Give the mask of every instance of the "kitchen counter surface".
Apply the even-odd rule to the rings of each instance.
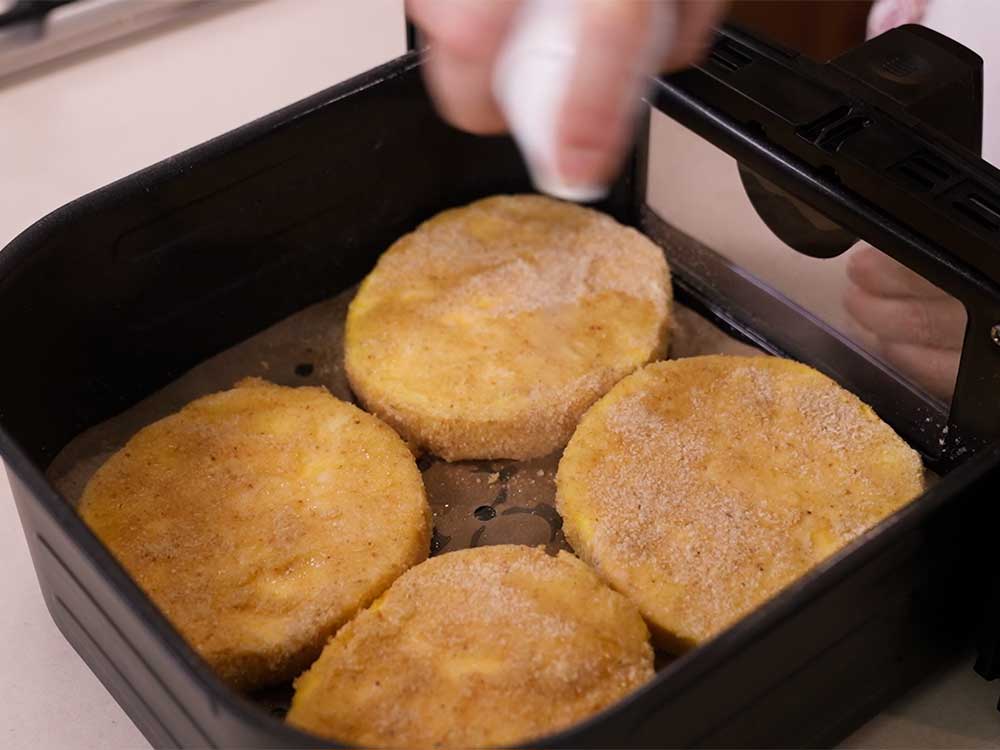
[[[323,88],[403,52],[402,0],[263,0],[256,2],[229,1],[216,11],[58,62],[10,81],[0,80],[0,247],[47,212],[84,193]],[[0,746],[14,750],[41,748],[145,748],[149,745],[57,630],[45,609],[4,473],[0,471],[0,652]],[[1000,716],[994,708],[999,690],[973,675],[969,658],[934,677],[870,722],[845,743],[845,747],[914,748],[994,748],[1000,746]]]

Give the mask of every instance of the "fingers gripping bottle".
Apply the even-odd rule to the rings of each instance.
[[[605,196],[609,186],[605,184],[576,184],[565,180],[559,173],[557,132],[559,117],[578,55],[586,55],[588,51],[581,46],[583,14],[587,9],[581,0],[524,0],[513,22],[513,27],[495,66],[493,92],[525,160],[536,188],[555,197],[578,202],[592,202]],[[636,51],[634,74],[627,100],[634,114],[648,89],[649,77],[666,55],[673,37],[675,6],[669,2],[649,2],[650,17],[649,32],[642,49]],[[623,2],[638,2],[642,0],[616,0]]]

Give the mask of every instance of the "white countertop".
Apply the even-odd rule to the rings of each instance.
[[[229,0],[227,10],[73,58],[0,87],[0,247],[41,216],[75,197],[400,54],[405,47],[401,0],[264,0],[252,3]],[[43,604],[5,476],[0,468],[0,615],[0,747],[11,749],[147,748],[146,741],[57,630]],[[999,689],[978,679],[964,662],[924,685],[863,728],[847,744],[852,747],[919,748],[1000,747],[1000,715],[994,709]]]

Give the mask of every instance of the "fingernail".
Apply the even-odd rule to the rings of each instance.
[[[605,174],[607,161],[607,157],[604,152],[596,149],[576,147],[566,147],[562,152],[559,168],[561,177],[568,182],[575,184],[602,184],[606,178]]]

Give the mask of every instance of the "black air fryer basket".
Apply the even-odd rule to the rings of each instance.
[[[674,270],[677,298],[732,334],[772,353],[800,359],[829,374],[871,404],[942,476],[928,491],[724,633],[661,669],[652,682],[601,714],[556,735],[530,742],[530,747],[821,746],[845,736],[921,677],[979,637],[981,673],[995,677],[992,544],[1000,424],[1000,173],[979,159],[983,65],[977,55],[926,29],[905,26],[823,66],[729,30],[721,32],[705,64],[658,82],[650,104],[739,160],[749,193],[765,221],[787,242],[806,254],[832,255],[862,237],[965,303],[969,325],[951,407],[922,395],[821,321],[661,220],[646,204],[646,135],[602,208],[663,244]],[[410,54],[77,200],[33,225],[0,254],[0,310],[9,358],[0,372],[0,446],[45,600],[60,629],[155,747],[329,747],[331,743],[298,732],[217,681],[44,476],[51,461],[72,438],[155,392],[201,361],[313,303],[359,282],[392,241],[441,209],[492,194],[530,191],[528,176],[510,139],[473,137],[450,128],[437,118],[420,81],[420,53]],[[837,225],[809,223],[805,203]]]

